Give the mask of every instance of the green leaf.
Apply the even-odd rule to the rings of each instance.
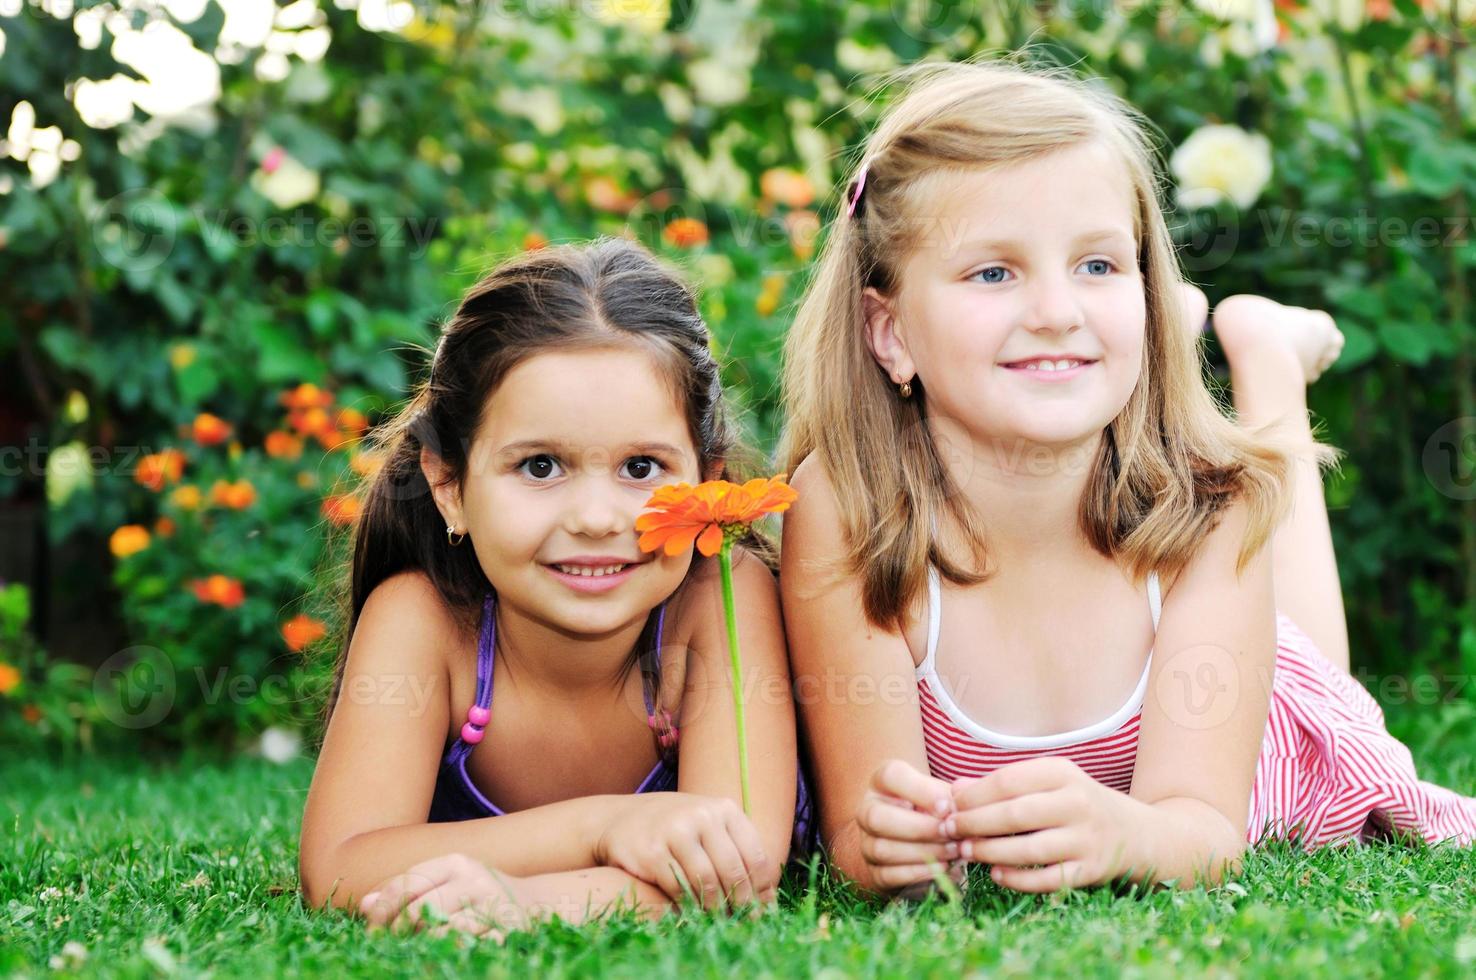
[[[1423,143],[1415,148],[1409,160],[1408,175],[1411,187],[1417,191],[1430,197],[1442,199],[1449,195],[1458,187],[1462,177],[1461,158],[1439,144]]]
[[[256,367],[256,372],[261,381],[272,384],[298,380],[321,382],[325,372],[323,362],[299,342],[290,329],[275,323],[259,322],[254,327],[255,340],[259,346],[260,355]]]
[[[1433,350],[1422,323],[1390,319],[1380,324],[1377,329],[1381,345],[1397,359],[1411,364],[1420,365],[1427,363]]]
[[[175,384],[180,398],[185,406],[193,408],[199,406],[218,389],[220,382],[219,374],[205,359],[198,357],[186,367],[175,372]]]

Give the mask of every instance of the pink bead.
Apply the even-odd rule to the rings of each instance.
[[[461,730],[461,737],[464,742],[468,744],[475,745],[482,741],[485,733],[483,729],[475,726],[469,722],[464,724]]]
[[[485,726],[490,719],[490,713],[489,709],[478,705],[472,705],[468,711],[468,719],[471,724],[481,726]]]

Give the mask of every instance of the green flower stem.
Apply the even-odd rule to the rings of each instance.
[[[732,539],[726,532],[719,556],[724,607],[727,630],[730,667],[736,723],[742,804],[744,813],[751,816],[746,725],[742,676],[732,574],[731,553]]]

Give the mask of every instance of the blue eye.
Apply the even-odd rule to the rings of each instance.
[[[637,456],[627,460],[626,465],[635,467],[631,471],[631,478],[638,480],[645,480],[652,479],[657,473],[665,471],[663,465],[652,456]]]
[[[544,453],[526,458],[518,464],[517,470],[539,481],[547,480],[553,476],[558,468],[558,464],[555,458]]]
[[[997,278],[989,278],[989,273],[1001,273],[1008,274],[1008,270],[1001,266],[994,266],[980,270],[974,274],[974,277],[985,277],[981,280],[990,284],[997,284],[1005,280]]]
[[[1083,263],[1084,266],[1095,266],[1104,267],[1099,274],[1104,275],[1108,274],[1116,268],[1110,260],[1100,259],[1092,259]]]

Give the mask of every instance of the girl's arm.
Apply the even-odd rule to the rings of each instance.
[[[812,457],[799,464],[792,481],[800,496],[785,514],[780,582],[797,700],[813,759],[822,839],[833,865],[863,888],[887,894],[934,877],[928,862],[946,862],[956,855],[942,837],[939,818],[952,806],[948,784],[929,776],[912,656],[904,637],[869,627],[863,612],[858,579],[834,570],[817,571],[816,563],[839,560],[844,551],[842,527],[831,484],[821,462]]]
[[[1235,866],[1246,847],[1249,802],[1268,715],[1277,646],[1270,546],[1264,546],[1239,574],[1235,569],[1247,527],[1247,508],[1239,502],[1232,504],[1165,597],[1143,712],[1136,768],[1130,796],[1144,818],[1128,843],[1127,866],[1134,881],[1177,879],[1182,887],[1193,887],[1195,875],[1214,883]]]
[[[460,851],[512,875],[586,868],[598,863],[595,855],[603,831],[630,801],[624,796],[599,796],[570,800],[495,817],[452,823],[426,823],[449,722],[449,678],[443,652],[464,641],[429,581],[420,572],[395,576],[375,589],[366,602],[349,649],[339,700],[333,711],[307,799],[300,845],[300,877],[307,902],[350,908],[377,883],[430,858]]]

